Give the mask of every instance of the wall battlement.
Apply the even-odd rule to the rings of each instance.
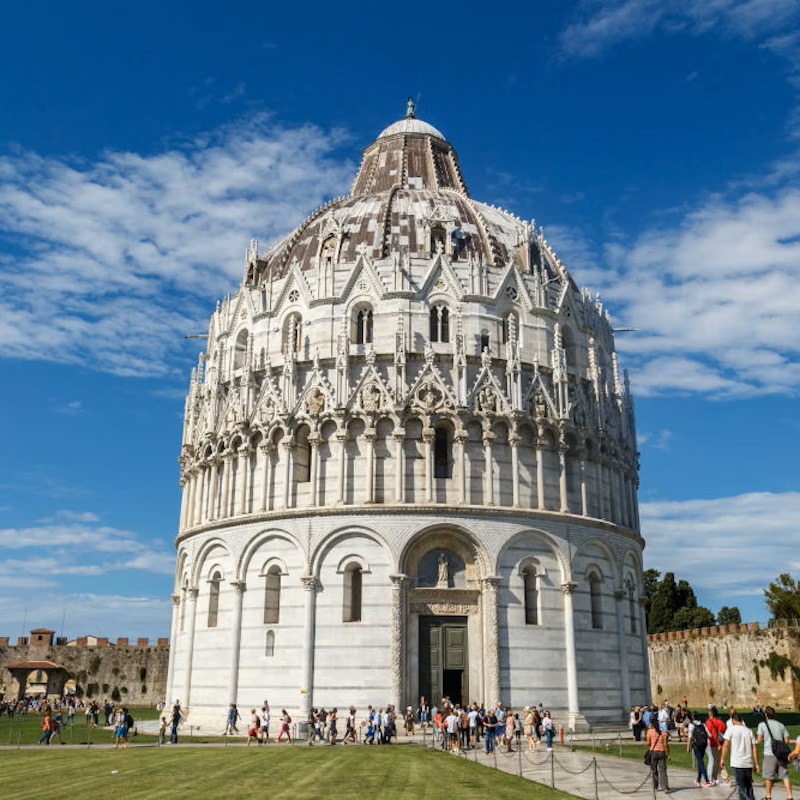
[[[145,637],[140,637],[133,640],[127,637],[119,637],[115,640],[105,637],[79,637],[74,640],[70,640],[66,637],[57,637],[52,646],[59,647],[63,646],[70,647],[120,647],[145,649],[153,647],[169,649],[169,638],[158,638],[153,641]],[[31,637],[25,636],[16,637],[15,642],[11,642],[11,637],[0,636],[0,648],[9,648],[31,646],[43,646],[30,641]]]
[[[744,634],[758,631],[761,629],[758,622],[732,624],[674,631],[652,634],[648,634],[647,638],[648,644],[660,641],[671,641],[721,636],[731,634]]]

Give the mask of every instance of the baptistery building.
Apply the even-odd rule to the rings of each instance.
[[[411,102],[405,118],[389,126],[366,148],[350,194],[316,209],[298,228],[266,250],[250,243],[239,288],[216,305],[186,402],[180,463],[182,493],[167,696],[181,701],[193,724],[222,726],[226,705],[284,707],[301,718],[312,706],[416,705],[420,697],[518,705],[542,701],[564,725],[577,728],[622,720],[626,705],[649,696],[637,495],[637,457],[632,400],[618,363],[610,320],[599,299],[579,288],[536,226],[502,209],[472,199],[455,151],[442,132],[415,117]]]

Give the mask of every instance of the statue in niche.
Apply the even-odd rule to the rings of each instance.
[[[310,416],[315,417],[321,413],[325,405],[325,397],[319,389],[315,389],[313,393],[310,394],[306,402],[307,411]]]
[[[448,558],[444,552],[440,552],[438,559],[438,572],[436,588],[448,588],[449,584],[449,569]]]
[[[494,414],[497,409],[497,398],[494,392],[491,388],[487,387],[480,392],[479,401],[481,409],[485,414]]]
[[[375,412],[380,408],[382,397],[380,389],[376,384],[372,383],[365,386],[361,393],[361,405],[364,410],[370,412]]]

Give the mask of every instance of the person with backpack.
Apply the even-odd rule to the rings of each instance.
[[[709,709],[709,716],[705,723],[705,725],[708,735],[708,742],[711,749],[712,764],[711,781],[713,785],[718,785],[722,767],[721,755],[726,725],[718,716],[718,710],[716,706],[712,705]]]
[[[706,767],[705,756],[709,741],[708,732],[702,721],[693,717],[692,712],[687,712],[688,721],[687,752],[692,751],[697,765],[697,776],[695,782],[695,786],[704,786],[709,787],[713,785],[709,779]]]
[[[763,743],[762,772],[765,782],[765,800],[771,800],[773,784],[777,780],[783,780],[787,800],[791,800],[792,792],[788,769],[790,750],[788,743],[790,739],[789,733],[784,724],[776,720],[774,707],[768,706],[763,709],[765,718],[757,727],[757,743]]]

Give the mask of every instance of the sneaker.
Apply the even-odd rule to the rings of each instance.
[[[708,787],[710,787],[714,785],[711,781],[708,781],[704,783],[703,786]]]
[[[699,787],[701,786],[701,782],[698,780],[696,780],[695,783],[696,786]]]

